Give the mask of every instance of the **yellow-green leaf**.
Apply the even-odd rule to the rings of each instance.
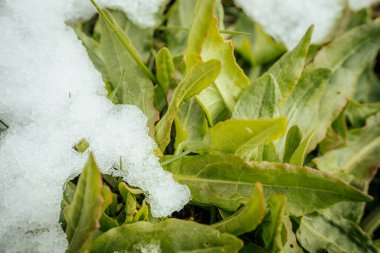
[[[251,197],[248,203],[242,207],[235,213],[222,221],[219,222],[212,225],[213,228],[217,229],[222,232],[227,232],[239,236],[239,235],[253,231],[261,222],[264,216],[265,212],[264,194],[263,187],[260,183],[256,183]]]

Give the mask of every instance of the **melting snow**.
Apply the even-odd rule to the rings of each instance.
[[[65,21],[86,17],[94,13],[94,8],[84,0],[33,0],[0,0],[0,48],[2,55],[0,59],[0,117],[11,127],[1,134],[0,143],[0,249],[5,252],[64,252],[67,243],[63,232],[58,223],[63,186],[67,179],[78,174],[87,160],[88,154],[80,154],[71,148],[82,138],[87,139],[100,168],[105,172],[122,158],[126,180],[132,184],[140,187],[149,192],[148,200],[154,216],[166,216],[181,208],[188,202],[190,195],[188,188],[175,182],[170,174],[162,170],[157,157],[153,155],[155,143],[147,134],[147,119],[139,109],[130,105],[113,105],[106,97],[101,75],[96,71],[89,59],[85,49],[72,30],[65,25]],[[125,0],[108,0],[110,6],[122,8],[137,23],[148,26],[154,25],[154,14],[163,1]],[[104,5],[106,0],[100,2]]]

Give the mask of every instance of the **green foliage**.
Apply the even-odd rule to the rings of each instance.
[[[92,239],[93,234],[99,226],[99,219],[106,206],[109,204],[109,190],[107,186],[103,186],[101,176],[92,154],[90,154],[89,159],[84,168],[81,175],[73,198],[70,204],[65,206],[64,213],[67,224],[66,233],[69,244],[67,252],[88,252],[91,247]]]
[[[174,219],[168,219],[160,223],[137,222],[137,223],[125,225],[110,230],[99,237],[94,241],[91,252],[113,252],[122,250],[126,251],[130,251],[134,250],[138,252],[144,248],[148,248],[148,244],[158,245],[162,252],[233,252],[237,252],[242,246],[242,242],[234,236],[224,233],[220,233],[219,231],[208,226],[202,225],[194,222]]]
[[[264,187],[266,196],[276,193],[282,193],[286,195],[288,199],[286,207],[288,213],[298,216],[308,213],[318,209],[325,208],[339,201],[369,201],[371,198],[335,177],[325,173],[306,167],[293,166],[281,163],[259,162],[247,162],[231,154],[221,153],[212,153],[199,156],[188,156],[178,160],[168,165],[166,169],[173,174],[174,178],[179,182],[187,185],[190,189],[192,193],[193,202],[201,205],[214,206],[227,210],[234,211],[238,209],[240,205],[246,203],[250,196],[256,182],[262,183]]]
[[[221,221],[212,225],[216,229],[222,232],[227,232],[236,235],[240,235],[249,232],[253,231],[261,222],[263,218],[265,213],[264,194],[262,185],[260,183],[256,183],[251,197],[249,202],[232,215]]]
[[[297,46],[289,51],[270,37],[258,24],[251,20],[229,1],[203,0],[192,1],[176,0],[167,5],[162,11],[165,15],[159,27],[147,29],[133,25],[122,12],[98,9],[101,17],[78,23],[75,29],[95,66],[102,73],[109,98],[115,103],[134,104],[147,115],[151,136],[155,138],[164,169],[173,174],[174,179],[191,188],[192,202],[169,218],[156,219],[152,217],[143,192],[110,175],[100,175],[91,156],[78,181],[67,182],[63,197],[61,221],[69,242],[68,252],[142,252],[155,249],[166,252],[377,252],[380,203],[376,195],[373,203],[365,204],[373,198],[368,194],[379,188],[377,172],[380,162],[380,83],[376,56],[380,46],[380,22],[370,17],[379,15],[366,10],[348,14],[347,19],[335,31],[338,36],[324,45],[310,45],[313,27],[309,28]],[[82,153],[89,145],[84,139],[74,147]]]

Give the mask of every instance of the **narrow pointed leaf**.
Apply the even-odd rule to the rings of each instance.
[[[304,68],[312,34],[313,30],[313,27],[310,27],[307,31],[302,39],[296,47],[292,50],[283,55],[268,71],[268,73],[272,74],[278,82],[281,93],[282,99],[286,100],[286,99],[293,90],[297,84],[300,78]]]
[[[298,126],[296,125],[294,126],[292,126],[289,130],[286,137],[285,148],[283,158],[283,162],[288,163],[301,142],[302,140],[302,134]]]
[[[274,253],[281,252],[283,249],[282,234],[281,234],[283,227],[283,222],[285,210],[286,198],[285,196],[280,194],[281,195],[272,195],[268,200],[267,209],[268,207],[268,214],[266,215],[260,228],[262,233],[261,235],[264,243],[264,248],[269,252]]]
[[[291,159],[290,159],[289,163],[293,165],[302,166],[304,162],[307,151],[308,146],[312,137],[314,133],[315,132],[311,132],[299,145],[292,155]]]
[[[65,218],[67,218],[67,226],[66,233],[69,244],[67,252],[85,252],[91,245],[92,237],[94,232],[99,226],[99,220],[104,209],[105,208],[102,190],[105,191],[102,185],[102,181],[100,173],[92,154],[90,154],[89,159],[84,168],[79,178],[79,180],[73,200],[70,206],[67,206]],[[107,193],[106,196],[110,194]]]

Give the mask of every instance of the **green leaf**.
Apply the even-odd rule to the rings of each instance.
[[[222,233],[212,227],[189,221],[173,219],[168,219],[159,223],[139,222],[125,225],[112,229],[98,237],[94,242],[91,251],[92,253],[102,252],[128,251],[139,250],[138,247],[144,248],[150,245],[157,245],[161,252],[166,252],[168,253],[175,252],[237,252],[244,245],[239,239],[226,233]]]
[[[264,74],[263,76],[255,80],[252,84],[250,88],[242,93],[237,102],[232,115],[232,118],[245,119],[272,118],[278,115],[278,102],[280,98],[280,94],[278,85],[276,79],[270,74]]]
[[[176,143],[175,141],[176,152],[182,152],[182,150],[186,145],[190,143],[201,142],[206,134],[208,133],[208,124],[203,110],[195,98],[193,98],[182,104],[181,108],[177,114],[177,117],[175,122],[176,126]]]
[[[216,123],[216,119],[220,118],[220,114],[227,110],[230,115],[233,111],[237,100],[243,90],[248,88],[250,84],[250,81],[236,62],[234,55],[234,50],[231,41],[225,41],[223,37],[219,33],[217,20],[214,17],[209,24],[209,27],[206,39],[203,44],[203,47],[201,53],[202,60],[216,59],[220,61],[222,65],[221,72],[214,84],[214,89],[208,91],[209,88],[202,92],[199,96],[200,101],[207,113],[210,124]],[[215,96],[215,90],[217,91],[217,95]]]
[[[187,72],[191,70],[193,66],[194,66],[202,62],[201,55],[203,44],[206,39],[212,19],[215,7],[215,0],[204,0],[202,1],[197,1],[196,4],[193,15],[193,21],[190,32],[188,36],[187,48],[185,54],[186,68]]]
[[[286,253],[303,253],[303,252],[302,248],[298,245],[297,239],[295,233],[293,232],[292,225],[293,227],[291,220],[289,216],[284,216],[283,223],[284,224],[282,233],[285,233],[285,243],[283,246],[283,252]]]
[[[325,171],[334,172],[344,171],[344,172],[355,176],[362,179],[371,179],[380,163],[379,153],[380,151],[380,112],[367,120],[367,125],[360,129],[354,129],[349,131],[347,137],[347,146],[339,149],[333,150],[320,157],[313,160],[317,164],[318,168]]]
[[[248,159],[252,157],[251,153],[259,144],[266,144],[279,138],[285,133],[286,125],[286,118],[279,118],[275,119],[242,120],[232,119],[219,123],[210,129],[208,134],[205,138],[205,140],[208,144],[210,150],[227,152],[228,153],[235,153],[242,157],[244,157]]]
[[[156,82],[155,76],[152,73],[143,62],[140,58],[136,50],[131,41],[127,35],[119,25],[113,17],[111,13],[106,9],[103,11],[97,4],[95,0],[90,0],[91,2],[98,12],[105,24],[109,29],[116,37],[121,44],[128,53],[129,54],[144,73],[146,75],[153,81]]]
[[[313,25],[307,31],[302,39],[296,47],[292,50],[283,55],[267,72],[274,76],[278,83],[281,94],[282,99],[286,100],[296,86],[300,78],[304,68],[312,34],[313,30]]]
[[[292,155],[291,159],[290,159],[289,163],[293,165],[302,166],[304,162],[308,146],[312,137],[314,133],[315,132],[311,132],[300,144],[297,148]]]
[[[187,100],[193,96],[198,94],[204,89],[212,83],[218,75],[221,67],[219,62],[216,60],[211,60],[204,63],[194,66],[186,75],[184,80],[178,85],[174,91],[172,99],[169,104],[167,111],[163,117],[156,126],[156,134],[155,138],[159,148],[163,151],[170,142],[170,135],[171,127],[174,121],[176,115],[180,109],[181,105]]]
[[[377,21],[370,24],[357,27],[344,34],[323,48],[316,56],[313,62],[307,69],[329,68],[333,73],[326,83],[320,87],[321,92],[323,95],[321,99],[312,105],[313,109],[313,120],[306,120],[302,114],[299,114],[299,122],[303,121],[305,124],[298,124],[304,134],[312,128],[315,129],[315,133],[310,143],[309,149],[312,149],[325,137],[327,129],[344,108],[347,103],[347,99],[353,95],[361,75],[368,65],[376,56],[380,43],[380,22]]]
[[[91,246],[92,236],[95,231],[99,226],[99,220],[105,207],[105,204],[103,196],[104,195],[103,191],[108,191],[102,185],[102,180],[101,175],[92,154],[90,154],[89,158],[80,176],[72,204],[66,207],[66,212],[65,216],[67,223],[66,233],[69,244],[67,252],[87,252]]]
[[[165,46],[158,51],[155,62],[156,66],[156,74],[158,82],[162,88],[165,94],[167,94],[167,92],[170,86],[171,82],[174,77],[175,68],[174,65],[172,57],[170,52]]]
[[[376,253],[378,252],[372,243],[368,235],[363,232],[358,225],[353,222],[332,215],[327,211],[322,212],[317,212],[304,216],[301,220],[300,226],[297,232],[297,237],[302,247],[312,253],[317,252],[326,251],[330,253],[334,253],[369,252]]]
[[[281,108],[281,115],[285,115],[288,120],[288,126],[292,126],[297,125],[301,131],[303,136],[306,136],[315,129],[318,122],[320,102],[323,96],[323,92],[326,81],[331,76],[331,71],[326,69],[316,69],[316,70],[305,72],[295,88]],[[285,140],[283,139],[276,144],[277,149],[280,154],[284,152]]]
[[[272,195],[268,200],[267,208],[269,211],[265,217],[261,226],[261,234],[264,244],[264,248],[269,252],[274,253],[281,252],[283,249],[282,234],[281,234],[283,227],[283,222],[285,210],[286,198],[284,195],[280,194],[278,195]]]
[[[167,166],[166,170],[172,173],[176,181],[180,183],[185,184],[189,187],[192,193],[192,201],[197,204],[209,206],[215,206],[230,211],[235,211],[243,204],[247,203],[256,182],[262,183],[264,187],[266,196],[276,193],[282,193],[286,195],[288,200],[286,207],[287,213],[299,216],[305,213],[309,213],[317,209],[325,208],[340,201],[368,201],[372,198],[335,177],[320,171],[306,167],[293,166],[281,163],[259,162],[248,162],[229,154],[221,153],[211,153],[206,155],[196,156],[188,156],[174,162]]]
[[[353,127],[358,128],[359,128],[365,125],[365,120],[366,122],[367,118],[379,112],[380,112],[380,103],[361,104],[351,99],[347,110],[347,117]]]
[[[102,19],[99,19],[97,25],[100,32],[100,41],[98,42],[82,34],[80,37],[84,43],[91,58],[95,64],[102,73],[103,77],[109,84],[112,90],[110,99],[115,102],[123,104],[131,104],[140,108],[148,118],[148,125],[150,129],[150,135],[154,134],[154,124],[158,118],[158,113],[153,104],[154,98],[153,85],[151,81],[131,55],[125,48],[113,31]],[[137,57],[138,54],[127,35],[123,32],[124,40],[129,43],[129,49],[132,50]],[[96,54],[97,58],[94,60],[93,54]]]
[[[286,137],[285,148],[283,158],[283,162],[288,163],[290,163],[289,162],[302,140],[302,134],[298,126],[297,125],[293,125],[289,130]]]
[[[233,234],[237,236],[253,231],[261,222],[263,218],[265,213],[264,194],[262,185],[260,183],[256,183],[251,197],[247,204],[240,208],[237,212],[220,222],[213,224],[212,227],[222,232],[225,232]]]

